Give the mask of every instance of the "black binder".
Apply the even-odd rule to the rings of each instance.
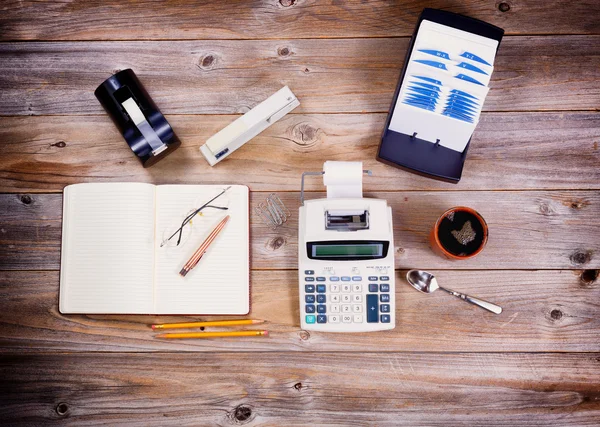
[[[480,20],[441,10],[426,8],[420,15],[416,28],[411,40],[405,61],[386,121],[377,156],[378,161],[425,176],[457,184],[461,177],[465,158],[471,141],[461,153],[438,144],[440,140],[435,144],[418,138],[418,134],[402,134],[389,129],[390,122],[405,75],[420,25],[423,20],[427,20],[468,32],[500,42],[505,30]]]

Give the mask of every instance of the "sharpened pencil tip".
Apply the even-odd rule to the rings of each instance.
[[[187,271],[185,268],[183,269],[178,273],[183,277],[185,277],[188,272],[188,269]]]

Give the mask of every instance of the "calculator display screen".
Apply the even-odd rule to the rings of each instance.
[[[388,242],[372,241],[354,241],[348,242],[332,241],[330,242],[311,242],[307,243],[308,256],[310,259],[343,260],[378,259],[383,258],[387,255],[387,251],[389,244]]]

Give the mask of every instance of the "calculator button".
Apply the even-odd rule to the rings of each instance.
[[[375,284],[371,283],[370,285],[369,283],[369,292],[378,292],[378,284]]]
[[[355,303],[361,303],[363,299],[362,298],[362,294],[354,294],[352,300]]]
[[[318,284],[316,287],[317,292],[320,293],[325,293],[326,291],[326,285],[322,284]]]
[[[332,282],[336,282],[340,281],[340,278],[337,276],[332,276],[328,279]]]
[[[330,307],[330,311],[333,313],[339,313],[340,311],[340,305],[338,304],[332,304]]]
[[[371,281],[377,281],[378,279],[378,277],[376,276],[368,276],[368,280]]]
[[[330,287],[330,292],[335,293],[339,293],[340,291],[340,286],[337,284],[331,284]]]
[[[322,294],[318,294],[317,297],[317,303],[319,303],[321,304],[326,302],[326,295]]]
[[[330,323],[339,323],[340,319],[340,316],[338,315],[329,315],[328,318]]]
[[[361,315],[355,314],[353,317],[353,322],[356,323],[363,323],[363,316]]]
[[[323,282],[326,281],[326,278],[324,277],[318,277],[315,279],[319,282]]]
[[[362,285],[358,284],[354,284],[352,288],[353,288],[353,292],[362,292]]]
[[[305,273],[307,275],[314,275],[314,270],[305,270],[304,274]]]
[[[320,304],[318,305],[317,306],[317,312],[320,313],[326,313],[326,306],[324,304]]]
[[[352,315],[342,315],[342,322],[347,323],[351,323],[352,321]]]
[[[390,311],[390,305],[388,304],[381,304],[380,307],[380,311],[383,313],[389,313]]]
[[[318,315],[317,318],[317,323],[326,323],[327,321],[327,316],[325,315]]]
[[[306,315],[305,319],[307,324],[314,324],[316,320],[316,319],[315,315]]]
[[[380,294],[380,302],[389,302],[390,300],[390,295],[388,294]]]
[[[305,312],[308,313],[314,313],[315,311],[315,305],[313,304],[307,304],[305,307]]]
[[[342,313],[350,313],[351,311],[351,305],[347,304],[343,305],[342,306]]]
[[[381,292],[388,292],[390,291],[390,287],[389,284],[381,284],[380,287]]]
[[[352,296],[348,294],[343,294],[342,297],[342,302],[346,303],[350,303],[352,300]]]
[[[315,295],[305,295],[305,301],[307,304],[311,304],[315,303]]]
[[[305,285],[305,293],[314,293],[315,291],[315,286],[313,285]]]
[[[381,276],[380,279],[380,281],[388,281],[390,280],[389,276]]]
[[[314,282],[315,280],[315,278],[313,277],[305,277],[305,281],[308,282]]]
[[[330,302],[335,303],[339,303],[340,301],[340,295],[336,294],[334,294],[330,296]]]
[[[362,313],[363,309],[362,304],[353,304],[352,307],[354,313]]]
[[[379,319],[379,312],[378,294],[368,294],[366,299],[367,321],[369,323],[378,323]]]
[[[381,316],[381,323],[390,323],[391,320],[390,315],[384,314],[382,315]]]
[[[351,277],[347,276],[342,276],[341,279],[341,281],[346,282],[351,281]]]
[[[352,279],[352,281],[362,281],[362,277],[360,276],[353,276]]]
[[[352,288],[350,284],[343,284],[342,287],[342,292],[347,293],[351,292],[351,290]]]

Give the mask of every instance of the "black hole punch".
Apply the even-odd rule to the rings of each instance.
[[[62,416],[66,415],[69,409],[69,406],[65,403],[59,403],[56,407],[55,409],[57,414],[60,416]]]

